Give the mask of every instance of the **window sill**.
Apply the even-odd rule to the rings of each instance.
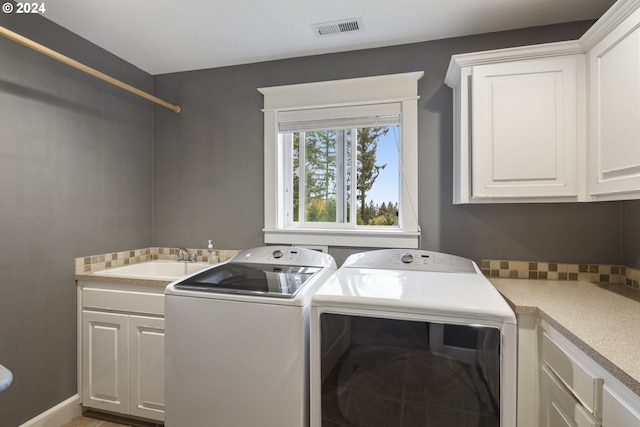
[[[419,241],[420,233],[417,231],[411,232],[396,230],[349,230],[301,229],[264,229],[264,243],[269,244],[314,245],[333,246],[356,247],[397,248],[407,248],[414,249],[419,248]]]

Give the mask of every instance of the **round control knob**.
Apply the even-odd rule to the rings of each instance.
[[[406,253],[401,256],[401,261],[406,264],[412,263],[414,258],[413,255],[409,253]]]
[[[283,257],[284,254],[283,253],[281,250],[275,250],[272,254],[274,258],[278,259]]]

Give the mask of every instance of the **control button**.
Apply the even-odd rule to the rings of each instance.
[[[413,255],[409,253],[406,253],[401,256],[401,261],[406,264],[413,262]]]
[[[272,253],[273,257],[277,259],[282,258],[284,254],[283,253],[281,250],[277,250]]]

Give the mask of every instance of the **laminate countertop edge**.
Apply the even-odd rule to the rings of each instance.
[[[600,284],[582,281],[529,280],[522,279],[490,278],[490,281],[507,301],[516,314],[537,314],[617,379],[640,396],[640,316],[640,291],[618,284]]]
[[[106,283],[126,285],[134,285],[151,287],[164,288],[174,281],[147,279],[138,279],[114,276],[102,276],[89,273],[84,274],[75,274],[75,278],[76,282],[91,282]]]

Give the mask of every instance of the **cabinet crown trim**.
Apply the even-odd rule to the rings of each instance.
[[[578,40],[567,41],[500,49],[452,55],[445,79],[445,84],[453,89],[459,83],[462,68],[503,62],[526,60],[578,54],[584,54],[583,48]]]
[[[619,25],[632,14],[640,8],[640,0],[619,0],[610,7],[583,35],[579,40],[583,50],[586,52],[593,48],[598,43],[602,40],[615,28]]]

